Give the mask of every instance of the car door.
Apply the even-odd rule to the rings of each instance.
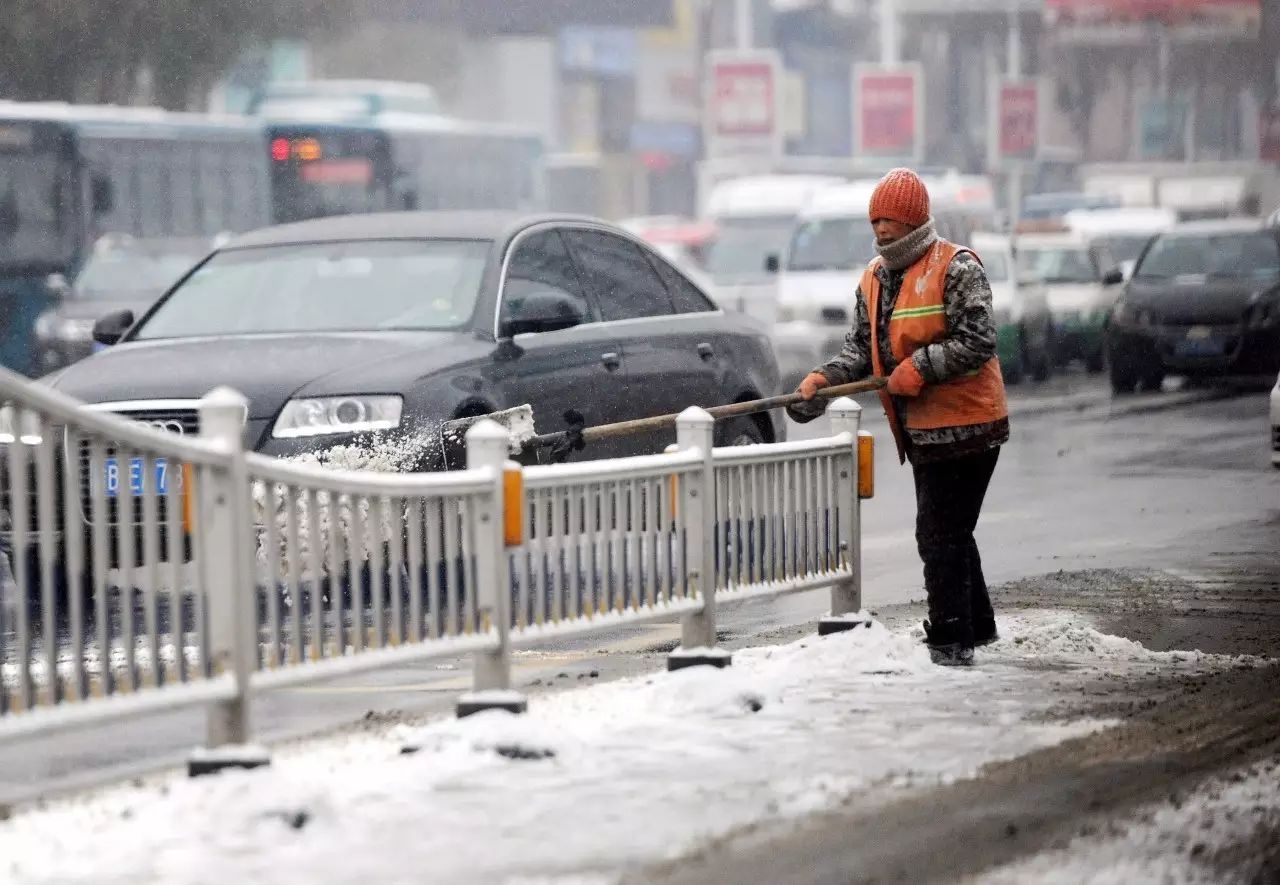
[[[491,368],[493,385],[504,408],[528,403],[533,408],[536,430],[541,434],[565,429],[565,411],[577,410],[590,426],[621,420],[626,391],[621,348],[599,321],[599,309],[588,297],[560,230],[540,227],[520,237],[513,243],[501,293],[498,328],[500,338],[510,337],[511,346],[499,345]],[[597,446],[572,456],[576,461],[604,455],[603,447]]]
[[[690,405],[715,405],[720,395],[715,338],[705,324],[677,315],[671,295],[643,248],[626,238],[602,229],[576,228],[565,233],[589,294],[598,304],[605,325],[620,345],[625,363],[628,417],[635,418],[678,412]],[[631,454],[656,453],[675,440],[674,429],[644,434],[621,440],[623,452]]]

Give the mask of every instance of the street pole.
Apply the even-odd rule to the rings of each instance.
[[[748,50],[754,47],[753,5],[755,0],[735,0],[735,45],[738,50]]]
[[[899,48],[898,22],[896,6],[896,0],[879,0],[879,20],[880,60],[883,65],[895,65],[899,63],[898,46]]]
[[[1022,76],[1022,36],[1020,20],[1016,6],[1010,6],[1008,18],[1008,79],[1015,80]],[[1007,193],[1009,208],[1008,208],[1011,243],[1016,236],[1016,230],[1020,217],[1022,196],[1023,174],[1021,161],[1011,160],[1009,164],[1009,175]],[[994,134],[999,138],[999,131]],[[1014,275],[1016,286],[1016,271]]]

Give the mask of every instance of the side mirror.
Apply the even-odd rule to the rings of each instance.
[[[1119,267],[1112,268],[1105,272],[1102,278],[1102,282],[1104,286],[1112,286],[1120,284],[1124,282],[1125,276],[1123,272]]]
[[[513,295],[508,291],[505,303],[505,314],[499,328],[499,338],[510,338],[520,334],[553,332],[574,327],[586,321],[581,302],[562,292],[546,289],[536,289],[524,294]]]
[[[764,267],[765,271],[770,274],[775,274],[779,272],[780,268],[780,257],[776,254],[770,254],[765,257]]]
[[[114,191],[110,180],[99,174],[94,174],[91,180],[91,189],[92,209],[95,216],[110,214],[114,208]]]
[[[108,346],[116,345],[134,323],[135,319],[133,312],[126,309],[112,312],[98,319],[93,326],[92,337],[95,342]]]
[[[66,277],[61,273],[52,273],[47,276],[45,280],[46,287],[53,296],[60,299],[66,296],[70,289],[70,285]]]

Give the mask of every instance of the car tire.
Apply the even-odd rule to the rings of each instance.
[[[1122,396],[1134,393],[1140,379],[1138,374],[1131,360],[1126,355],[1113,350],[1110,355],[1109,366],[1109,374],[1112,391],[1114,395]]]
[[[757,422],[748,417],[738,417],[716,425],[715,432],[715,445],[722,447],[758,444],[766,442],[765,435]]]
[[[1143,388],[1147,391],[1157,393],[1161,392],[1164,379],[1166,374],[1163,369],[1160,369],[1151,371],[1144,375],[1142,383]]]
[[[1001,364],[1003,380],[1006,385],[1014,386],[1021,384],[1027,372],[1028,361],[1027,356],[1027,345],[1025,331],[1020,328],[1018,334],[1018,346],[1016,355],[1010,365]]]
[[[1085,356],[1085,364],[1086,372],[1090,374],[1097,374],[1102,372],[1106,367],[1106,362],[1104,348],[1100,345],[1097,350]]]

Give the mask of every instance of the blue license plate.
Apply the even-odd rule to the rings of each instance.
[[[1189,339],[1177,343],[1175,350],[1176,355],[1183,357],[1202,357],[1219,356],[1223,354],[1225,349],[1224,343],[1221,339],[1208,338],[1204,339]]]
[[[120,496],[122,486],[127,486],[132,496],[137,497],[147,494],[167,495],[169,490],[169,473],[167,460],[162,458],[152,459],[150,475],[148,479],[144,458],[134,458],[129,461],[127,471],[122,470],[120,462],[114,458],[108,458],[105,463],[105,487],[107,496],[113,498]]]

